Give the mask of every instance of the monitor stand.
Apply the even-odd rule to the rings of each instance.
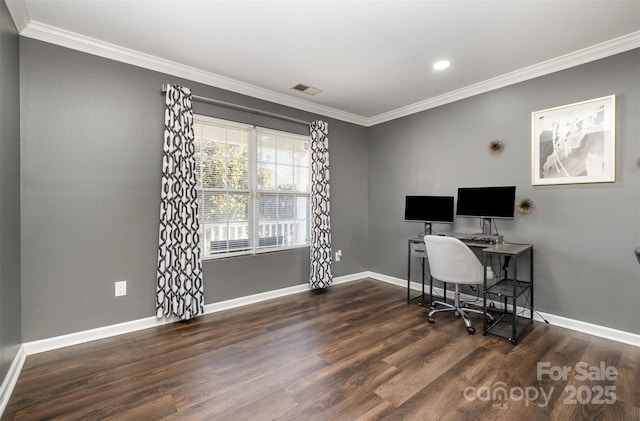
[[[425,235],[432,235],[432,223],[430,222],[425,222],[424,225],[424,231],[417,236],[420,238],[421,238]]]
[[[492,219],[490,218],[481,218],[482,235],[492,235]]]

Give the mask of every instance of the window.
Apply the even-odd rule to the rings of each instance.
[[[194,120],[195,150],[202,250],[203,257],[219,257],[309,245],[310,186],[310,142],[308,137],[195,115]]]

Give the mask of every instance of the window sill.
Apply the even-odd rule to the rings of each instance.
[[[204,256],[200,259],[203,261],[211,261],[230,258],[236,257],[258,255],[270,253],[274,253],[294,250],[299,249],[307,249],[311,246],[308,244],[301,245],[280,247],[266,247],[254,250],[239,251],[227,253],[224,253],[213,255]]]

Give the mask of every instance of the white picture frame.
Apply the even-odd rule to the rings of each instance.
[[[547,185],[585,183],[602,183],[615,181],[615,95],[608,96],[532,112],[531,120],[532,134],[532,185]]]

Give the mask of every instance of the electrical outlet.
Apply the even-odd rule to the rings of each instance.
[[[341,261],[342,255],[342,254],[341,250],[339,250],[335,252],[335,260],[336,262]]]
[[[126,285],[126,281],[118,281],[116,282],[115,283],[115,297],[124,296],[127,294]]]

